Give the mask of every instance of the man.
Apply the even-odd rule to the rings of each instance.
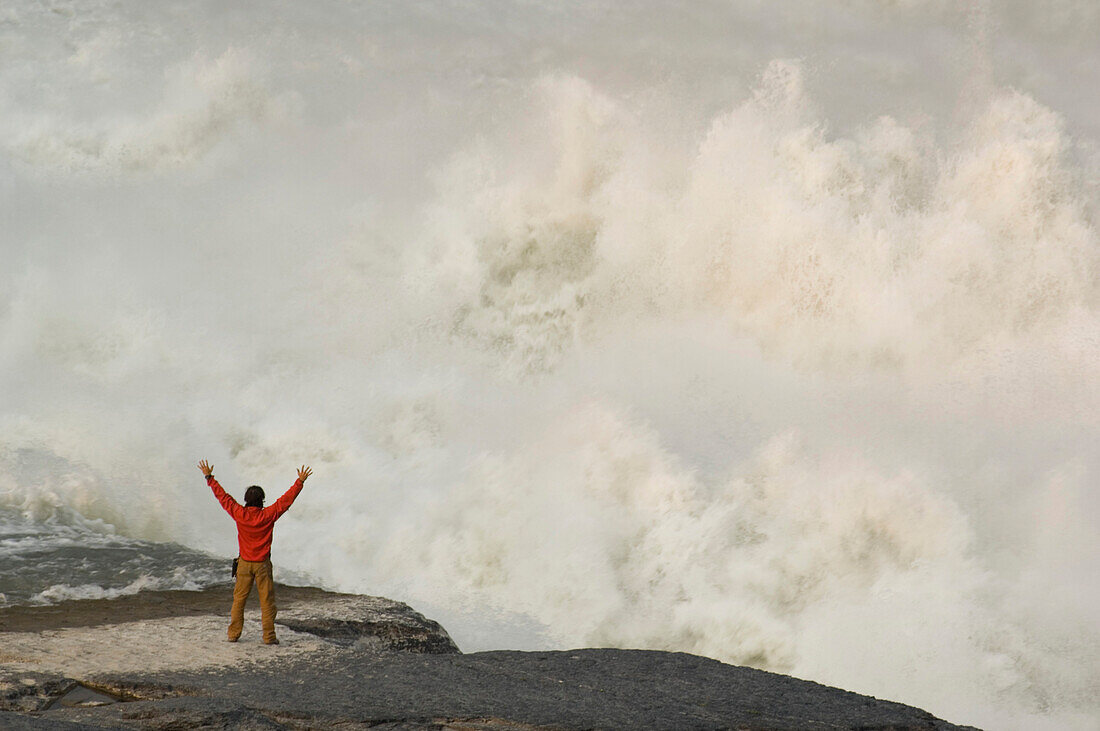
[[[243,627],[245,604],[255,582],[260,600],[264,644],[279,644],[273,627],[277,610],[275,600],[270,555],[275,521],[288,510],[303,488],[305,480],[312,474],[312,470],[304,465],[298,469],[298,478],[291,488],[272,505],[264,509],[264,490],[259,486],[250,486],[245,493],[245,505],[241,506],[224,490],[213,476],[212,467],[206,460],[201,460],[198,466],[219,502],[235,521],[238,529],[239,554],[230,623],[228,629],[228,641],[235,642],[240,638]]]

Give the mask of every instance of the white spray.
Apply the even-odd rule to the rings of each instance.
[[[630,13],[596,3],[457,10],[328,7],[311,14],[295,4],[230,13],[215,2],[195,7],[196,35],[166,15],[89,2],[48,11],[18,3],[1,11],[0,186],[4,223],[0,280],[0,505],[45,522],[64,509],[125,534],[231,554],[234,535],[192,465],[207,456],[229,488],[258,482],[276,494],[307,461],[317,477],[276,530],[276,563],[335,588],[399,596],[439,617],[465,648],[605,645],[682,650],[789,673],[917,705],[954,721],[999,728],[1094,728],[1100,684],[1099,596],[1095,585],[1100,337],[1095,146],[1100,112],[1067,90],[1039,52],[1057,47],[1087,82],[1098,58],[1086,32],[1100,21],[1091,7],[1063,1],[1040,23],[1025,4],[988,4],[969,14],[939,2],[700,5],[699,16],[644,2]]]

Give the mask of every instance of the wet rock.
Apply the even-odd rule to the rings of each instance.
[[[381,597],[349,596],[343,598],[313,605],[302,605],[279,613],[277,623],[295,631],[309,633],[333,642],[344,645],[363,643],[382,649],[404,652],[437,654],[458,653],[459,649],[443,628],[436,622],[426,618],[405,604]]]
[[[0,611],[0,620],[22,630],[0,634],[0,646],[11,648],[0,660],[0,728],[259,729],[457,729],[493,731],[504,729],[791,729],[891,729],[895,731],[948,731],[959,728],[919,709],[797,679],[687,654],[637,650],[587,649],[559,652],[486,652],[461,654],[443,628],[401,603],[382,598],[330,593],[315,589],[279,587],[279,620],[285,641],[278,647],[263,646],[257,636],[234,644],[224,642],[226,588],[204,592],[158,592],[155,602],[139,595],[113,600],[115,612],[99,603],[68,602],[68,610],[43,614],[44,629],[35,629],[32,615]],[[157,630],[156,654],[136,655],[137,641]],[[40,651],[65,634],[63,648],[75,648],[82,657]],[[127,664],[119,661],[118,637],[134,642]],[[172,649],[172,662],[151,664]],[[91,624],[109,615],[114,623]]]
[[[121,699],[98,689],[92,688],[81,683],[74,683],[53,698],[44,710],[60,706],[68,708],[79,707],[96,707],[113,704],[120,701]]]
[[[7,711],[0,711],[0,729],[7,731],[89,731],[93,729],[100,731],[104,728],[110,728],[99,725],[89,725],[52,718],[43,718]]]
[[[59,709],[38,715],[71,722],[152,729],[200,728],[221,729],[241,728],[538,729],[666,729],[679,731],[734,728],[748,730],[850,729],[908,731],[951,731],[959,728],[922,710],[776,674],[727,664],[692,655],[653,651],[596,649],[555,652],[488,652],[468,654],[375,653],[352,646],[319,656],[294,658],[278,664],[216,672],[163,673],[139,679],[146,685],[187,689],[188,696],[94,708]]]
[[[2,669],[0,673],[0,710],[17,711],[37,711],[45,708],[68,688],[75,684],[74,680],[57,674],[32,671],[23,671],[16,669]]]

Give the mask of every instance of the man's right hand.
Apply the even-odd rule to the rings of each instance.
[[[307,478],[312,474],[312,470],[308,466],[302,465],[298,470],[298,479],[304,483]]]
[[[197,465],[202,472],[205,477],[209,477],[212,473],[212,466],[204,459]]]

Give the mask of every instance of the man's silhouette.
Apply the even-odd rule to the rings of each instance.
[[[275,521],[288,510],[302,489],[305,481],[312,473],[312,469],[304,465],[298,469],[298,478],[290,489],[269,507],[263,508],[264,492],[260,486],[250,486],[245,493],[245,506],[240,505],[225,491],[213,476],[212,466],[204,459],[198,465],[217,499],[238,525],[239,558],[227,641],[236,642],[242,633],[244,608],[253,584],[257,587],[261,608],[264,644],[279,644],[273,627],[277,609],[275,601],[270,555]]]

